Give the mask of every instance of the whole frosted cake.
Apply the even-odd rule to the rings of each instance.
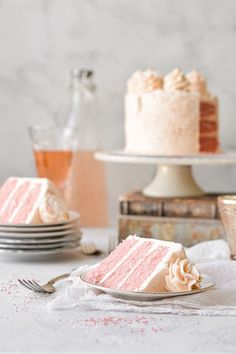
[[[134,153],[153,155],[193,155],[197,154],[201,151],[206,152],[216,152],[218,148],[218,131],[217,108],[217,99],[208,92],[204,78],[197,71],[193,71],[185,76],[179,69],[175,69],[163,78],[154,70],[139,71],[135,72],[127,84],[127,93],[125,97],[125,133],[126,151]]]

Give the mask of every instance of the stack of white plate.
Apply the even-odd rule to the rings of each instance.
[[[79,225],[79,214],[75,212],[70,212],[70,220],[54,223],[40,224],[36,225],[22,224],[13,225],[7,224],[0,224],[0,254],[23,254],[27,255],[40,254],[54,254],[77,249],[80,245],[81,233]]]

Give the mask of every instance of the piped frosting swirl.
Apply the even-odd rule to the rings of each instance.
[[[178,258],[175,263],[170,263],[169,266],[169,273],[165,278],[166,282],[166,286],[165,286],[168,291],[175,292],[186,291],[190,291],[194,289],[200,288],[200,284],[201,278],[199,273],[195,265],[190,263],[188,259],[185,259],[181,260]]]
[[[154,70],[150,69],[149,69],[141,71],[141,70],[135,72],[129,80],[128,79],[127,85],[128,93],[131,93],[140,94],[153,91],[157,89],[161,89],[163,80],[161,76]]]
[[[66,221],[69,220],[68,206],[65,200],[59,191],[54,188],[51,185],[50,188],[43,199],[39,208],[40,217],[42,221],[42,222],[46,223],[62,221]]]
[[[174,91],[188,91],[188,81],[185,76],[179,68],[177,68],[175,69],[165,76],[164,81],[164,89],[171,92]]]
[[[209,94],[204,76],[200,74],[197,70],[193,70],[187,74],[186,77],[189,83],[189,91],[193,92],[197,92],[202,96],[210,95]]]

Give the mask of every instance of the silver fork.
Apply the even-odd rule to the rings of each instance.
[[[56,290],[54,286],[55,283],[60,280],[69,277],[71,273],[66,273],[61,275],[60,275],[50,280],[46,283],[41,285],[34,280],[17,279],[20,284],[30,290],[36,292],[46,293],[50,294],[55,292]]]

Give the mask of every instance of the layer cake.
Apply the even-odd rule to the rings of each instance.
[[[205,80],[201,74],[194,70],[185,76],[179,69],[175,69],[163,78],[163,77],[153,70],[149,70],[135,72],[127,84],[127,93],[125,97],[125,149],[127,152],[148,155],[195,155],[201,152],[214,153],[218,151],[218,115],[217,98],[211,94],[207,89]]]
[[[188,260],[182,245],[177,243],[142,238],[135,236],[130,236],[124,240],[111,254],[95,267],[90,270],[86,275],[86,280],[91,283],[110,288],[129,291],[155,292],[178,291],[187,291],[200,286],[200,276],[195,266],[191,264]]]
[[[67,204],[57,187],[47,179],[43,178],[24,178],[10,177],[0,189],[0,223],[5,224],[36,224],[52,222],[64,221],[69,219],[68,208]]]

